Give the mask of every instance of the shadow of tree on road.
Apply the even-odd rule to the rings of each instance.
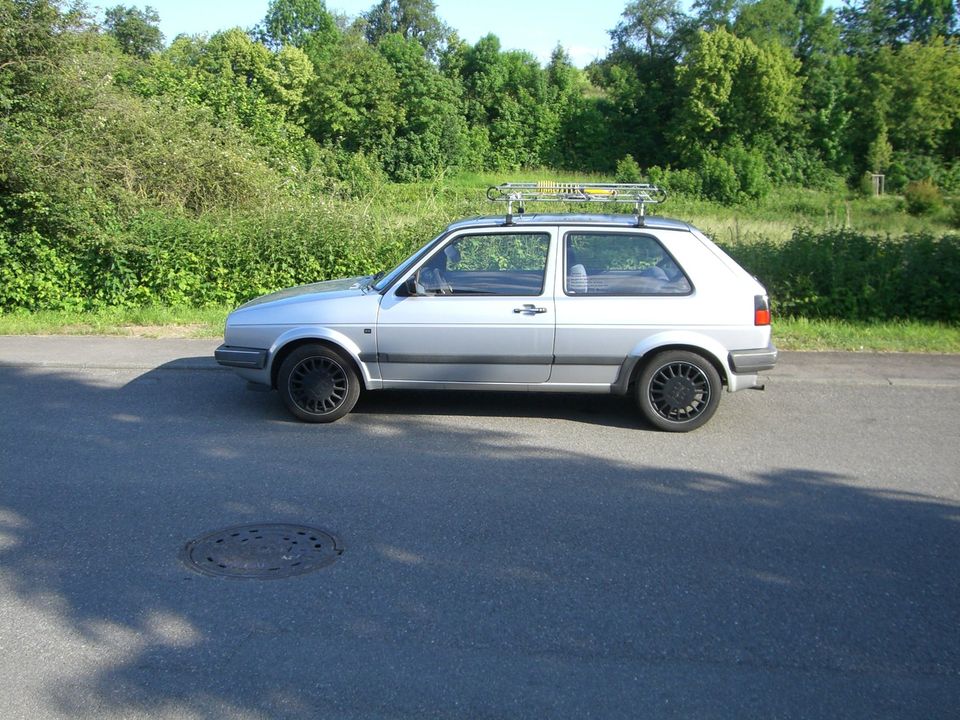
[[[365,400],[358,413],[325,428],[288,422],[280,405],[240,392],[232,375],[164,367],[133,379],[64,370],[0,368],[4,426],[0,447],[0,645],[7,650],[4,677],[23,666],[22,691],[0,702],[0,711],[75,717],[657,717],[834,716],[949,717],[960,704],[960,506],[935,497],[869,489],[857,478],[797,466],[737,473],[682,468],[686,442],[725,444],[723,436],[668,436],[631,430],[631,410],[618,402],[585,400],[565,415],[563,399],[513,401],[495,395],[473,410],[417,395]],[[183,543],[207,530],[252,521],[298,522],[327,528],[342,537],[347,550],[338,562],[321,572],[271,583],[196,576],[176,560]],[[558,433],[603,432],[636,444],[613,458],[573,447],[546,446],[524,431],[525,406],[558,421]]]

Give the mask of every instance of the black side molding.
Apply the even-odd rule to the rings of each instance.
[[[218,364],[225,366],[255,369],[261,369],[265,367],[267,358],[267,350],[251,348],[239,348],[222,345],[214,351],[215,358]]]

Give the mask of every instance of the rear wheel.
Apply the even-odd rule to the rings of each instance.
[[[659,429],[675,432],[686,432],[700,427],[712,417],[719,403],[722,384],[719,374],[710,361],[696,353],[678,350],[659,353],[648,362],[641,374],[637,386],[637,400],[642,413],[649,422]]]
[[[278,375],[277,386],[284,404],[299,419],[310,422],[334,422],[350,412],[356,403],[360,393],[359,379],[352,363],[331,348],[317,344],[302,346],[294,350],[282,363]]]

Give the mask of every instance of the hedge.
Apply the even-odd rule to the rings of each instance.
[[[94,236],[80,240],[44,237],[35,231],[15,232],[0,228],[0,310],[82,309],[116,306],[134,307],[156,304],[197,306],[233,305],[277,288],[332,278],[359,275],[390,267],[432,235],[422,228],[423,220],[391,229],[350,213],[318,213],[277,218],[222,218],[210,221],[146,214],[111,237]],[[960,323],[960,235],[884,237],[847,230],[820,232],[796,230],[789,241],[725,244],[725,249],[768,288],[775,313],[788,316],[866,321],[904,319]]]

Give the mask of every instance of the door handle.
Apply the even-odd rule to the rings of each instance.
[[[547,312],[547,308],[543,307],[537,307],[532,304],[524,304],[524,306],[520,308],[514,308],[513,312],[516,314],[525,313],[538,314],[542,314]]]

